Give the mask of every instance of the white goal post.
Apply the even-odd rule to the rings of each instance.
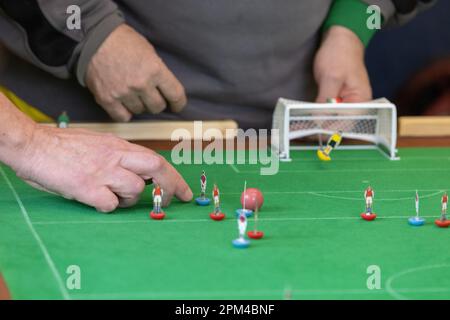
[[[364,144],[341,145],[339,149],[380,149],[389,159],[394,160],[398,159],[396,146],[397,140],[397,113],[395,105],[384,98],[364,103],[310,103],[280,98],[277,103],[273,116],[272,129],[278,129],[279,139],[273,139],[272,146],[278,153],[281,160],[290,161],[290,150],[317,149],[317,145],[309,145],[291,146],[291,140],[300,139],[312,136],[328,136],[338,131],[342,131],[343,138],[364,141]]]

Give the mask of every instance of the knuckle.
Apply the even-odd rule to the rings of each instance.
[[[120,116],[119,121],[124,122],[129,122],[131,120],[132,116],[131,114],[121,114],[120,113],[119,118]]]
[[[142,193],[145,187],[145,184],[143,179],[137,179],[135,183],[134,184],[132,191],[133,194],[138,194]]]
[[[135,91],[141,91],[145,89],[148,83],[148,79],[147,78],[142,76],[143,77],[139,77],[135,79],[134,78],[132,85],[130,85],[130,88]]]
[[[109,114],[114,121],[119,122],[127,122],[127,120],[126,116],[120,113],[119,113],[112,111],[110,112],[109,113]]]
[[[116,101],[112,95],[100,95],[95,97],[96,102],[101,105],[107,107],[111,105]]]
[[[158,78],[161,74],[162,69],[161,66],[161,62],[157,60],[157,61],[151,63],[151,64],[149,68],[149,73],[150,77],[154,78]]]
[[[180,103],[184,101],[186,96],[185,88],[181,85],[177,85],[174,91],[175,93],[175,100],[174,102]]]
[[[150,109],[151,113],[155,114],[158,113],[162,112],[166,107],[166,102],[164,100],[160,100],[153,103]]]
[[[159,155],[154,155],[153,160],[151,162],[151,166],[152,170],[157,171],[161,170],[164,166],[165,160]]]
[[[119,204],[119,203],[118,199],[111,199],[111,200],[100,202],[102,203],[99,203],[95,206],[98,211],[106,213],[111,212],[115,210]]]
[[[79,181],[83,183],[83,195],[77,194],[74,198],[78,201],[82,202],[95,208],[97,211],[106,213],[111,212],[115,210],[119,204],[118,199],[113,194],[109,194],[104,191],[97,188],[92,185],[92,180],[87,178]]]

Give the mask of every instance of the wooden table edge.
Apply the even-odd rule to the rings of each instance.
[[[450,136],[426,137],[409,137],[406,136],[397,138],[397,148],[410,147],[450,147]],[[161,140],[132,140],[131,142],[147,147],[154,150],[170,150],[179,143],[179,141]],[[212,143],[208,141],[202,141],[203,148],[210,143]],[[191,140],[192,145],[194,140]]]

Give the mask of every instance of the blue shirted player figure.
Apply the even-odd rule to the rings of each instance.
[[[250,242],[249,240],[245,238],[246,228],[247,230],[247,219],[246,215],[243,211],[239,216],[238,218],[238,222],[239,236],[238,238],[232,241],[233,246],[237,248],[246,248],[249,246]]]
[[[409,224],[415,226],[423,226],[425,223],[425,219],[420,217],[419,214],[419,198],[418,191],[416,191],[415,204],[416,214],[417,215],[408,219]]]

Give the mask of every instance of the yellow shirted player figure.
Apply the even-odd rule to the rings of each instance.
[[[330,138],[327,143],[327,145],[324,149],[320,148],[317,152],[317,155],[321,161],[330,161],[331,159],[330,155],[331,151],[339,145],[342,139],[342,130],[338,132],[333,134]]]

